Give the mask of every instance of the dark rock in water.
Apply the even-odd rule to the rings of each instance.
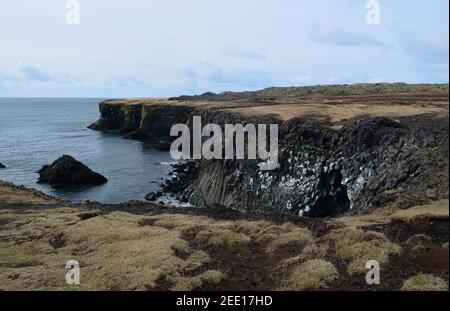
[[[44,183],[52,185],[96,185],[106,183],[107,179],[103,176],[93,171],[86,166],[69,155],[64,155],[55,161],[50,165],[43,166],[37,173],[40,175],[38,183]]]
[[[155,192],[150,192],[152,193],[147,193],[149,194],[145,195],[145,199],[148,201],[152,201],[150,202],[156,201],[157,197]]]
[[[161,191],[156,191],[158,192],[151,192],[146,195],[145,194],[145,198],[148,202],[149,201],[153,202],[157,200],[157,198],[158,198],[164,195],[165,194]]]
[[[160,141],[158,142],[153,144],[153,146],[156,150],[161,151],[169,151],[170,149],[171,143],[168,141]]]
[[[3,169],[7,167],[1,163],[0,164],[0,169]]]

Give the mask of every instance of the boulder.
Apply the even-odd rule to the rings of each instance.
[[[69,155],[64,155],[55,161],[50,165],[45,165],[37,172],[40,176],[37,183],[41,183],[53,185],[67,186],[72,185],[99,185],[107,182],[106,178],[100,174],[93,171],[86,166]]]
[[[0,169],[3,169],[7,167],[0,162]]]

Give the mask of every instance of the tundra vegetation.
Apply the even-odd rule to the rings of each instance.
[[[49,197],[36,191],[0,182],[0,290],[448,290],[449,223],[448,175],[448,84],[386,84],[382,83],[291,88],[271,88],[254,92],[206,94],[166,99],[109,100],[100,104],[101,118],[89,127],[95,130],[117,131],[127,138],[149,139],[167,151],[172,141],[169,130],[174,123],[190,125],[191,116],[198,115],[208,124],[280,124],[280,166],[274,171],[260,172],[253,161],[231,160],[193,161],[174,165],[176,176],[163,183],[161,193],[170,194],[196,207],[179,208],[138,201],[109,205],[92,202],[68,202]],[[70,260],[79,261],[81,277],[79,286],[65,283],[65,263]],[[381,284],[367,285],[366,280],[366,262],[376,260],[380,264]]]
[[[333,290],[374,289],[365,283],[365,262],[370,259],[378,260],[381,266],[382,284],[373,286],[380,290],[446,290],[448,286],[448,235],[443,234],[439,224],[448,223],[448,201],[443,200],[405,210],[385,208],[366,215],[347,216],[334,219],[281,219],[276,221],[256,216],[248,217],[242,214],[200,209],[170,209],[147,203],[126,213],[126,204],[112,207],[92,202],[75,204],[56,200],[36,191],[0,182],[0,289],[5,290],[210,290],[237,289],[262,290]],[[80,263],[81,285],[68,285],[65,281],[65,263],[72,258]],[[431,222],[437,224],[424,234],[416,232]]]

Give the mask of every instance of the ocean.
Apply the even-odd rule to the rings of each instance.
[[[74,201],[85,200],[93,200],[105,203],[120,203],[133,199],[141,201],[148,192],[157,191],[163,179],[169,178],[170,165],[173,161],[169,152],[155,150],[150,143],[122,138],[120,134],[95,131],[87,129],[88,125],[96,121],[99,117],[98,105],[103,99],[57,98],[0,98],[0,163],[6,164],[7,169],[0,169],[0,179],[39,190],[53,196]],[[108,178],[108,182],[104,185],[92,187],[53,187],[36,183],[38,176],[36,171],[46,164],[50,164],[63,154],[69,154],[92,169]]]

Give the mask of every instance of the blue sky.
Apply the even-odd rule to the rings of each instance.
[[[80,0],[80,25],[66,24],[66,0],[0,0],[0,96],[20,96],[119,97],[152,97],[202,93],[206,91],[251,90],[272,86],[279,86],[371,82],[448,82],[449,66],[449,29],[448,0],[380,0],[380,25],[366,24],[366,0],[191,0]]]

